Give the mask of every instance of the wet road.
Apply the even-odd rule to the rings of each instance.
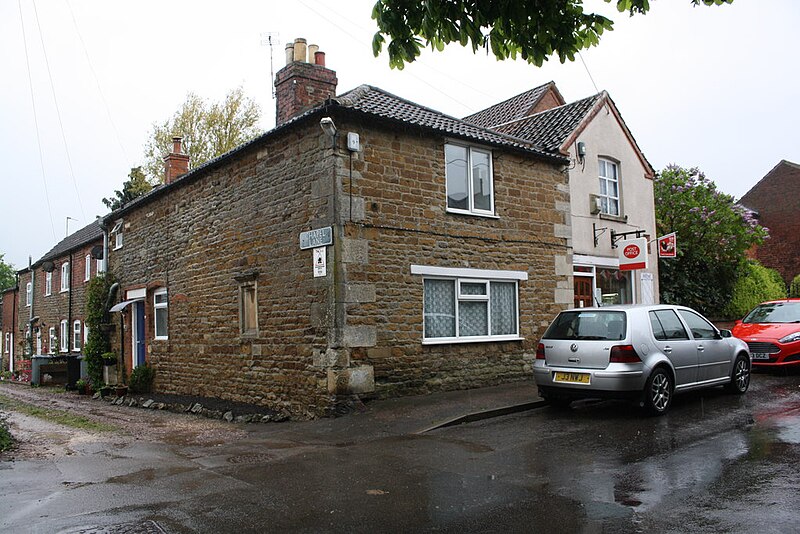
[[[623,402],[581,403],[566,412],[546,408],[416,435],[350,436],[332,430],[348,418],[298,425],[235,425],[231,440],[196,443],[184,437],[173,440],[90,441],[75,445],[75,454],[43,460],[0,463],[0,532],[92,532],[108,526],[110,532],[407,532],[411,531],[528,532],[795,532],[800,531],[800,375],[755,374],[750,392],[741,398],[719,390],[677,397],[668,416],[645,419]]]

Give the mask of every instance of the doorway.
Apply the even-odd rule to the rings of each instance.
[[[133,309],[132,314],[131,336],[132,342],[132,368],[136,368],[140,365],[144,365],[146,356],[145,353],[145,326],[144,301],[138,301],[131,304]]]
[[[584,276],[574,275],[574,307],[578,308],[589,307],[593,306],[593,277],[589,276]]]

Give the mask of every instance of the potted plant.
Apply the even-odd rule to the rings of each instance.
[[[82,395],[86,394],[87,392],[87,383],[84,379],[80,379],[75,382],[75,387],[78,393]]]

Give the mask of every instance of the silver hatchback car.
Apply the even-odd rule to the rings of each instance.
[[[560,313],[546,331],[538,346],[533,371],[540,395],[553,404],[565,406],[578,398],[628,398],[638,401],[647,413],[657,415],[667,413],[674,393],[708,387],[725,386],[734,393],[743,394],[749,388],[751,360],[747,345],[726,330],[719,330],[700,314],[690,308],[668,305],[633,305],[570,309]]]

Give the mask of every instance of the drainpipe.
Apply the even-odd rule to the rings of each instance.
[[[35,290],[35,278],[32,266],[32,258],[29,254],[29,265],[28,267],[30,276],[31,290],[31,303],[29,307],[28,330],[30,333],[30,338],[26,340],[28,342],[31,358],[33,355],[33,331],[32,320],[34,316]],[[27,299],[27,288],[26,290],[26,301]]]
[[[102,230],[103,236],[103,256],[102,261],[104,274],[108,272],[108,229],[104,217],[99,217],[98,215],[97,222]]]

